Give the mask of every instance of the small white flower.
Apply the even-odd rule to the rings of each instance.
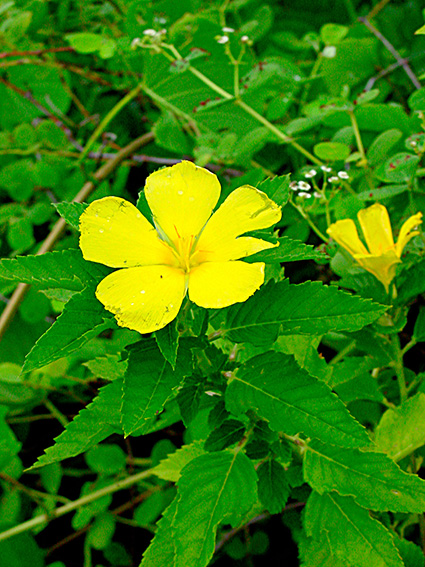
[[[329,181],[333,183],[338,182],[339,180],[339,178],[335,176],[333,176],[329,178]]]
[[[229,37],[225,35],[222,36],[217,39],[218,44],[219,43],[220,44],[224,44],[228,42],[229,41]]]
[[[143,31],[143,35],[145,35],[153,37],[155,36],[157,32],[153,29],[146,29]]]
[[[337,174],[340,179],[349,179],[349,175],[344,171],[339,171],[338,174]]]
[[[321,166],[322,171],[326,172],[328,173],[332,171],[333,170],[329,167],[324,165]]]
[[[322,54],[322,56],[326,58],[334,58],[336,55],[336,47],[334,46],[327,46],[323,49]]]
[[[413,147],[417,146],[417,142],[413,140],[410,142],[411,147],[412,146]]]
[[[306,179],[307,178],[311,178],[314,177],[317,173],[317,171],[313,169],[310,170],[310,171],[305,174]]]
[[[290,188],[294,191],[298,191],[299,187],[298,188],[298,183],[294,181],[290,183]]]
[[[303,181],[299,181],[298,184],[299,189],[301,189],[305,191],[307,191],[311,189],[311,185],[310,184]]]
[[[301,76],[297,75],[294,75],[293,79],[298,82],[299,81],[301,81]]]
[[[243,43],[247,43],[249,40],[249,36],[247,35],[243,35],[240,39],[241,42]]]
[[[207,395],[212,397],[215,396],[221,396],[222,394],[218,392],[210,391],[206,391],[205,394],[207,394]]]
[[[314,197],[319,199],[324,197],[323,196],[321,193],[320,193],[316,191],[313,194]]]
[[[223,27],[222,29],[223,33],[234,33],[235,31],[236,30],[230,27]]]
[[[131,43],[131,48],[134,49],[139,45],[141,41],[139,37],[137,37],[133,39]]]
[[[301,190],[298,194],[298,196],[306,198],[311,198],[312,195],[309,193],[302,191]]]
[[[164,23],[165,25],[167,21],[166,18],[160,17],[155,16],[154,18],[154,22],[155,21],[163,25]]]

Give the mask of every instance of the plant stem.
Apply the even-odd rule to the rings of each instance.
[[[367,167],[367,159],[363,144],[361,137],[360,131],[358,125],[355,115],[353,111],[348,111],[349,114],[353,130],[355,135],[356,141],[357,146],[362,158],[362,162],[361,162],[363,167]]]
[[[393,334],[391,342],[393,348],[394,356],[394,367],[396,371],[400,394],[400,399],[401,403],[407,400],[408,396],[404,369],[402,352],[400,344],[400,340],[398,334]]]
[[[45,406],[56,419],[65,427],[67,426],[69,422],[65,415],[62,414],[51,401],[47,398],[43,402]]]
[[[152,475],[152,469],[147,470],[118,481],[108,486],[102,488],[54,510],[48,514],[42,514],[37,516],[26,522],[17,525],[5,531],[0,533],[0,542],[18,534],[29,531],[36,527],[48,522],[54,518],[58,518],[81,507],[97,500],[104,496],[127,488]]]
[[[324,242],[328,242],[329,240],[320,230],[314,223],[310,218],[308,214],[300,207],[294,203],[290,200],[289,202],[300,214],[306,221],[312,229]]]
[[[85,158],[97,140],[105,130],[108,125],[122,109],[138,95],[141,89],[141,85],[138,85],[133,89],[116,104],[107,114],[95,130],[89,139],[78,161],[81,163]]]

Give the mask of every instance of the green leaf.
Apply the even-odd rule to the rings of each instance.
[[[276,283],[270,282],[246,302],[230,307],[227,312],[227,319],[224,332],[234,342],[250,342],[256,345],[267,345],[275,341],[279,334],[323,334],[327,332],[340,330],[353,331],[358,330],[374,321],[385,311],[388,307],[339,291],[336,287],[324,286],[319,282],[307,282],[297,285],[292,285],[286,280]]]
[[[107,474],[111,475],[116,474],[124,470],[126,465],[126,455],[119,445],[111,444],[103,444],[92,447],[85,456],[86,463],[91,470],[100,474]]]
[[[261,182],[257,187],[261,191],[267,194],[268,197],[280,206],[284,206],[287,202],[289,198],[289,192],[290,174],[286,174],[288,175],[277,176],[273,178],[268,178]]]
[[[398,300],[397,298],[398,303],[403,304],[407,303],[412,298],[417,296],[425,291],[425,261],[422,261],[406,269],[403,273],[403,279],[402,283],[399,287]]]
[[[415,324],[414,328],[413,337],[417,342],[421,342],[425,340],[425,308],[421,307],[417,318]]]
[[[66,428],[55,440],[55,444],[47,449],[43,455],[39,457],[37,461],[31,468],[36,468],[81,454],[114,433],[122,431],[120,424],[120,417],[122,380],[116,380],[99,390],[98,396],[69,423]]]
[[[46,393],[41,389],[36,389],[22,379],[21,372],[21,366],[13,363],[6,362],[0,364],[0,405],[11,406],[11,408],[28,405],[36,405]]]
[[[177,496],[170,505],[166,509],[161,519],[157,524],[157,528],[155,536],[147,550],[144,554],[140,567],[158,567],[175,566],[175,541],[170,535],[172,532],[172,523],[176,513],[177,505]]]
[[[123,378],[127,365],[127,361],[123,360],[122,361],[118,355],[107,355],[104,357],[99,357],[90,361],[83,363],[84,366],[87,366],[94,376],[108,380],[114,380],[117,378]]]
[[[185,466],[178,482],[178,500],[176,513],[172,525],[172,531],[176,549],[175,567],[204,567],[209,563],[214,551],[215,534],[219,523],[225,521],[235,526],[253,506],[256,498],[256,473],[252,462],[243,454],[224,451],[203,455],[198,457]]]
[[[94,521],[90,526],[87,537],[89,542],[92,547],[98,550],[104,550],[110,543],[115,531],[116,521],[114,516],[109,512],[104,512],[98,515],[97,515]]]
[[[254,357],[241,366],[233,376],[226,392],[226,405],[228,410],[237,415],[251,409],[269,422],[270,427],[276,431],[282,431],[289,435],[303,434],[309,437],[321,439],[326,442],[352,447],[366,446],[370,443],[366,430],[351,416],[343,404],[326,384],[312,377],[296,363],[292,356],[276,352],[267,352]]]
[[[386,181],[393,183],[409,183],[414,176],[417,168],[420,161],[420,157],[406,152],[401,152],[391,157],[385,162],[384,166],[385,177]]]
[[[277,239],[279,246],[255,254],[245,259],[249,263],[264,261],[262,262],[287,262],[303,260],[323,260],[327,258],[326,254],[310,245],[307,245],[298,240],[294,240],[288,237],[282,237]]]
[[[86,203],[64,202],[60,203],[54,204],[54,206],[59,214],[69,225],[79,231],[79,219],[81,215],[88,206]]]
[[[353,448],[349,450],[339,447],[323,444],[314,440],[307,448],[304,461],[304,479],[320,494],[330,491],[335,490],[342,496],[353,496],[358,504],[367,508],[377,511],[409,512],[420,513],[425,512],[425,481],[415,475],[406,473],[399,468],[395,463],[382,453],[364,452]]]
[[[223,450],[240,441],[243,437],[246,429],[245,424],[238,420],[232,419],[226,419],[219,427],[212,431],[206,440],[204,447],[206,451],[211,452]]]
[[[42,255],[22,256],[15,258],[0,260],[0,274],[2,279],[18,282],[33,284],[43,288],[61,288],[79,291],[89,282],[98,281],[108,274],[109,270],[103,266],[84,260],[80,250],[70,250],[50,252]]]
[[[329,494],[321,495],[313,492],[307,502],[305,513],[305,527],[307,535],[312,536],[318,540],[326,538],[329,543],[331,553],[342,560],[346,561],[353,567],[403,567],[403,563],[398,552],[391,534],[382,524],[370,516],[368,511],[360,507],[350,497],[343,497],[333,492]]]
[[[332,554],[329,542],[327,538],[323,537],[320,541],[313,538],[309,538],[301,539],[300,544],[300,556],[302,559],[301,567],[353,567],[344,561]]]
[[[0,406],[0,470],[3,470],[9,463],[15,455],[17,455],[21,448],[21,444],[17,440],[14,434],[6,422],[6,416],[9,410],[6,406]]]
[[[388,409],[383,415],[377,427],[375,434],[375,441],[378,447],[390,457],[396,461],[399,461],[417,449],[425,444],[425,394],[420,392],[415,395],[401,404],[399,407]]]
[[[280,513],[285,506],[290,493],[290,487],[287,480],[285,470],[282,465],[275,460],[268,460],[261,464],[257,470],[258,480],[258,495],[260,501],[269,513],[274,514]]]
[[[367,152],[367,158],[369,163],[373,166],[375,166],[383,162],[389,155],[389,154],[394,147],[401,139],[403,135],[402,131],[396,128],[392,128],[383,132],[377,136],[370,146]]]
[[[345,144],[338,142],[322,142],[314,145],[314,152],[316,156],[320,159],[327,161],[333,161],[346,160],[351,152],[349,147]]]
[[[179,343],[179,334],[177,328],[177,320],[175,319],[163,328],[155,332],[154,335],[158,346],[165,360],[170,363],[174,371],[176,365],[178,345]]]
[[[323,42],[327,45],[335,45],[339,43],[344,39],[350,29],[346,26],[333,23],[327,23],[321,27],[320,32],[320,36]]]
[[[84,33],[75,33],[66,35],[65,38],[76,51],[84,54],[93,53],[100,50],[103,40],[102,36],[92,33],[82,32]]]
[[[27,356],[22,371],[23,373],[38,369],[75,351],[92,338],[99,335],[102,331],[116,327],[115,321],[110,314],[96,298],[91,288],[85,288],[84,290],[73,295],[65,306],[62,313],[49,329],[38,340]]]
[[[157,466],[152,469],[152,473],[164,480],[175,482],[179,480],[183,467],[197,457],[206,453],[203,447],[203,441],[197,441],[189,445],[185,445],[161,461]]]
[[[186,379],[177,396],[177,402],[179,405],[181,416],[186,426],[196,417],[203,396],[205,391],[205,376],[195,375],[189,377]]]
[[[128,365],[124,378],[122,416],[123,427],[127,437],[137,429],[140,434],[149,428],[156,417],[162,410],[167,401],[176,395],[178,386],[182,383],[183,379],[192,372],[191,351],[182,339],[174,371],[171,366],[163,357],[154,339],[141,341],[128,347],[129,354]]]
[[[422,550],[419,546],[408,540],[395,537],[394,542],[402,558],[405,567],[425,567],[425,558]]]

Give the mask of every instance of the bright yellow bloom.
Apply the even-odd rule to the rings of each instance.
[[[335,241],[349,252],[361,267],[373,274],[384,286],[388,293],[389,286],[395,275],[396,265],[401,262],[400,258],[404,248],[411,238],[420,233],[413,228],[422,223],[422,213],[418,213],[412,216],[402,225],[396,245],[394,241],[389,216],[387,210],[383,205],[377,203],[367,208],[359,211],[358,218],[368,249],[364,245],[359,238],[354,221],[350,219],[340,220],[330,226],[326,231]]]
[[[259,190],[247,185],[234,190],[213,215],[212,212],[219,199],[221,189],[217,177],[205,169],[184,161],[176,165],[158,170],[146,178],[145,195],[153,216],[155,227],[151,225],[135,206],[122,198],[108,197],[96,201],[89,205],[80,218],[80,246],[85,259],[121,269],[110,274],[99,283],[95,294],[104,307],[114,314],[119,325],[145,333],[161,329],[176,317],[188,289],[190,300],[203,308],[222,308],[247,299],[264,283],[264,263],[259,262],[250,264],[237,260],[277,245],[260,239],[241,235],[247,232],[267,228],[281,219],[280,207]]]

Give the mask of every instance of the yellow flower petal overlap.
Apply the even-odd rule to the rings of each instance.
[[[232,192],[214,214],[221,190],[217,177],[207,170],[184,160],[176,165],[158,170],[146,179],[145,196],[153,215],[155,228],[135,206],[122,198],[106,197],[91,203],[80,217],[80,246],[85,259],[120,269],[108,275],[97,285],[96,296],[106,309],[113,313],[119,325],[145,333],[161,329],[176,317],[187,292],[191,301],[204,308],[222,308],[247,299],[264,283],[264,262],[244,263],[241,258],[278,245],[261,239],[242,235],[248,232],[270,227],[281,219],[281,208],[264,194],[251,186],[244,186]]]
[[[394,243],[391,225],[387,209],[382,205],[378,203],[358,212],[358,218],[367,246],[363,244],[359,237],[354,221],[350,219],[339,220],[327,229],[327,233],[341,246],[349,252],[361,267],[373,274],[384,286],[388,293],[390,283],[395,276],[397,264],[401,262],[400,258],[403,250],[409,240],[419,233],[415,228],[422,223],[422,213],[418,213],[412,216],[402,225],[397,242]]]

